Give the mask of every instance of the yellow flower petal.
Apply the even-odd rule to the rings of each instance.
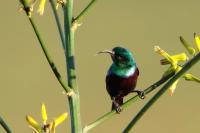
[[[171,56],[166,52],[158,46],[154,46],[154,48],[155,52],[156,52],[161,55],[168,61],[169,61],[174,68],[175,70],[177,66],[177,61],[172,58],[172,56]]]
[[[179,80],[180,79],[177,80],[173,83],[169,89],[170,92],[169,93],[171,97],[174,93],[177,85],[177,84]]]
[[[59,117],[54,120],[55,124],[55,128],[56,127],[66,119],[68,115],[68,113],[65,113],[59,116]]]
[[[51,128],[51,133],[55,133],[55,122],[53,120]]]
[[[200,83],[200,79],[195,76],[191,74],[185,74],[184,76],[185,80],[192,81],[194,81]]]
[[[171,57],[173,60],[178,62],[179,61],[187,61],[189,59],[185,53],[180,53],[182,54],[179,54],[171,56]],[[167,59],[163,59],[160,61],[162,65],[170,64],[170,63]]]
[[[41,112],[42,116],[42,119],[44,124],[44,126],[47,122],[48,117],[47,116],[45,104],[42,104]]]
[[[46,0],[40,0],[40,2],[39,7],[37,12],[41,15],[43,15],[46,2]]]
[[[154,46],[154,48],[155,52],[156,52],[161,55],[165,57],[168,61],[172,62],[173,60],[170,55],[158,46]]]
[[[43,131],[42,130],[42,127],[30,116],[26,116],[26,119],[30,126],[32,127],[39,132]]]
[[[195,32],[194,35],[195,43],[199,52],[200,52],[200,40],[199,36],[195,35],[197,34]]]
[[[189,54],[191,54],[193,57],[196,53],[196,52],[194,48],[187,43],[185,39],[181,36],[180,35],[180,40],[184,47],[188,50]]]

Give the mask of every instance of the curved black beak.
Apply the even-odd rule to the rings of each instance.
[[[99,54],[106,53],[111,54],[109,55],[114,56],[115,52],[114,54],[114,51],[108,50],[105,50],[98,52],[97,55]]]

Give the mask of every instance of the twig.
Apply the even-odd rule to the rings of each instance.
[[[124,130],[123,133],[125,133],[129,132],[132,128],[145,113],[154,103],[158,100],[171,85],[186,72],[194,65],[200,60],[200,53],[198,53],[198,54],[185,64],[181,70],[177,73],[162,87],[149,101],[138,113],[134,118],[128,125]]]
[[[86,15],[89,10],[92,6],[93,4],[94,6],[94,3],[98,0],[91,0],[91,1],[83,10],[83,11],[73,20],[77,22],[80,21],[81,18],[85,15]]]
[[[42,39],[41,38],[36,26],[33,20],[33,18],[29,18],[31,24],[37,37],[39,42],[40,42],[40,46],[41,46],[47,60],[51,68],[54,73],[54,74],[59,82],[63,88],[67,93],[71,91],[71,89],[67,86],[66,85],[63,80],[57,69],[56,65],[55,65],[53,60],[51,58],[47,50],[47,49],[44,44]]]
[[[97,126],[102,123],[116,114],[116,111],[112,110],[114,111],[109,112],[104,115],[100,117],[95,121],[84,127],[83,131],[86,132]],[[146,96],[148,94],[161,85],[174,75],[174,73],[172,73],[167,76],[162,78],[158,81],[154,83],[154,84],[150,86],[146,89],[144,91]],[[139,96],[137,95],[133,97],[127,101],[121,106],[123,110],[124,109],[125,109],[132,104],[137,101],[140,100]]]
[[[55,7],[55,3],[54,0],[49,0],[50,2],[50,6],[51,4],[52,9],[56,22],[60,36],[62,43],[63,49],[64,47],[64,53],[66,49],[65,45],[65,41],[64,34],[62,30],[62,28],[59,17],[57,11]]]
[[[1,125],[7,133],[12,133],[10,129],[6,123],[0,115],[0,123]]]
[[[26,15],[27,15],[32,26],[39,42],[42,49],[49,64],[51,68],[54,73],[54,74],[59,82],[63,88],[67,93],[71,91],[71,89],[67,86],[66,85],[63,80],[57,69],[57,68],[54,63],[54,62],[51,58],[47,50],[47,48],[46,48],[44,43],[40,35],[39,31],[38,31],[33,19],[33,18],[28,16],[29,14],[30,13],[26,11]]]

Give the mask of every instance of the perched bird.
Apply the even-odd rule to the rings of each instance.
[[[106,80],[106,88],[111,98],[112,102],[112,110],[115,109],[117,113],[120,113],[121,111],[120,105],[122,105],[124,96],[125,96],[132,92],[136,92],[142,100],[143,99],[144,99],[144,91],[134,90],[136,86],[138,75],[139,77],[139,71],[137,67],[136,63],[133,57],[131,52],[127,49],[120,47],[116,47],[111,50],[113,51],[107,50],[106,50],[98,52],[98,54],[105,53],[111,54],[110,55],[111,57],[113,62],[109,69],[107,73]]]

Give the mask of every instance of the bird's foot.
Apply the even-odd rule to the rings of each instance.
[[[122,110],[120,106],[115,100],[115,98],[113,98],[112,103],[113,101],[112,110],[113,108],[116,112],[117,113],[119,114]]]
[[[138,95],[141,99],[145,99],[146,96],[145,95],[144,91],[140,91],[139,90]]]
[[[136,92],[141,99],[144,99],[146,97],[144,91],[134,90],[131,92]]]
[[[121,111],[122,113],[122,110],[120,106],[119,106],[115,108],[116,113],[120,114]]]

